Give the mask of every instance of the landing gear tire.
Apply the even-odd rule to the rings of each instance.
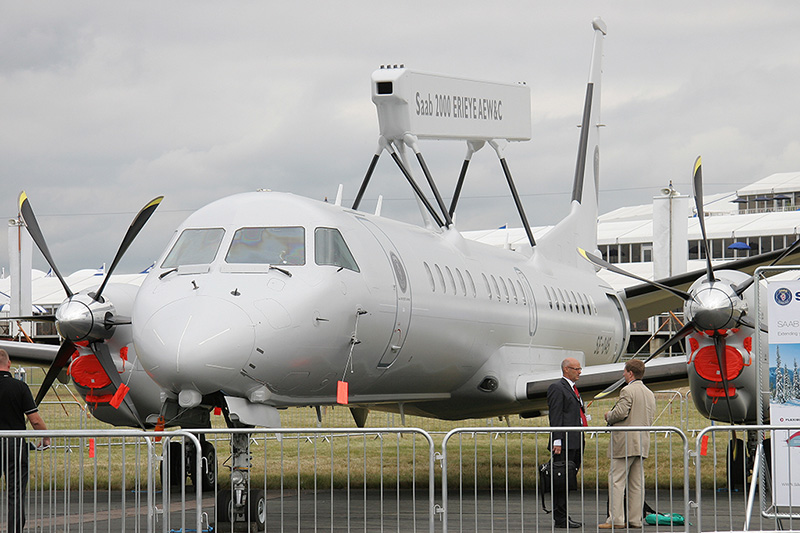
[[[248,516],[251,527],[258,531],[263,531],[266,525],[266,515],[267,515],[265,494],[263,490],[258,489],[249,491],[247,504],[248,508]],[[231,523],[235,522],[236,514],[233,503],[231,490],[222,490],[217,495],[217,522],[227,523]]]
[[[230,490],[220,490],[217,495],[216,501],[217,513],[217,522],[223,522],[225,523],[232,522],[233,512],[233,508],[232,495]]]
[[[189,476],[192,482],[195,487],[201,486],[201,490],[205,492],[215,490],[216,486],[216,453],[213,444],[204,440],[201,443],[201,479],[198,485],[196,478],[196,469],[193,465],[189,470]],[[192,452],[191,456],[194,460],[194,455]]]
[[[168,454],[161,466],[161,474],[162,486],[165,486],[166,481],[165,476],[166,470],[165,466],[168,462],[169,468],[169,483],[171,487],[181,486],[185,479],[185,474],[183,470],[182,458],[183,452],[183,445],[179,442],[170,442],[167,450],[164,451]]]
[[[249,505],[250,523],[256,526],[257,531],[263,531],[266,524],[266,500],[264,490],[251,490],[249,493]]]

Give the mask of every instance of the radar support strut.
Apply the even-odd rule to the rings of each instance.
[[[535,247],[536,244],[526,215],[508,166],[505,159],[502,155],[502,147],[494,140],[489,143],[495,150],[498,156],[511,193],[521,219],[522,224],[531,246]]]

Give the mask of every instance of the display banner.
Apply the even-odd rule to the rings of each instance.
[[[800,281],[776,281],[768,284],[768,297],[769,352],[770,424],[787,426],[787,430],[774,430],[772,437],[772,455],[773,505],[797,507],[800,503],[800,371],[798,367],[800,356]]]

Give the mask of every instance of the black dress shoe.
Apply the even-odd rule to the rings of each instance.
[[[569,517],[566,522],[555,523],[555,527],[558,528],[581,528],[582,524],[573,520]]]

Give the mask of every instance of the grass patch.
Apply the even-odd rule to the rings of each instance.
[[[319,435],[308,434],[255,435],[250,446],[252,457],[252,485],[269,489],[311,489],[352,488],[427,489],[429,450],[427,440],[411,433],[378,435],[374,434]],[[461,433],[450,440],[447,449],[447,476],[449,489],[461,487],[466,491],[489,489],[536,490],[537,466],[551,457],[546,449],[548,433],[512,434],[490,431]],[[134,490],[146,485],[147,447],[130,439],[112,439],[96,437],[92,458],[90,438],[56,442],[56,449],[31,454],[32,479],[56,488],[83,489],[90,487]],[[647,487],[678,488],[683,486],[684,447],[678,436],[661,432],[654,436],[646,466]],[[112,429],[90,415],[76,394],[72,396],[64,384],[50,392],[40,410],[50,429]],[[444,421],[406,415],[405,426],[422,429],[432,435],[436,452],[440,452],[445,434],[455,428],[547,427],[548,418],[521,419],[517,415],[506,418]],[[657,425],[681,428],[690,439],[689,448],[693,450],[695,433],[711,424],[686,399],[686,389],[679,394],[657,393]],[[580,476],[585,488],[607,489],[609,434],[596,433],[588,435]],[[355,428],[355,423],[346,407],[322,408],[322,423],[318,422],[313,408],[293,408],[281,411],[283,428]],[[709,442],[707,459],[703,459],[702,484],[725,486],[728,434],[722,432]],[[230,444],[226,434],[208,435],[216,447],[220,486],[224,488],[229,484],[226,465],[230,464]],[[367,428],[402,428],[400,415],[374,412],[368,418]],[[601,428],[604,413],[613,406],[614,398],[591,403],[587,411],[594,417],[589,425]],[[436,486],[440,488],[442,480],[441,463],[437,461],[434,472]],[[222,416],[212,416],[213,428],[225,429]],[[690,484],[694,484],[694,461],[690,465]],[[157,443],[156,452],[160,454],[162,443]]]

